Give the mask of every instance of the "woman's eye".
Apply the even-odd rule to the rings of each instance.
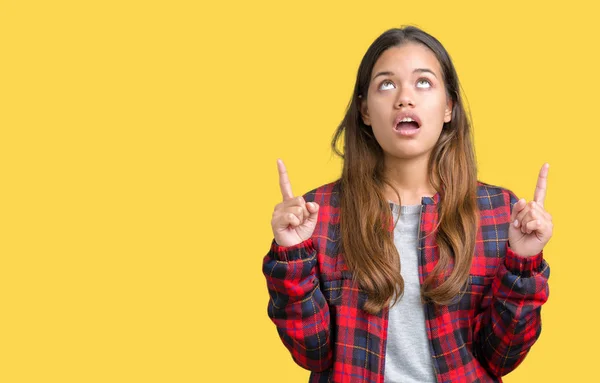
[[[420,88],[430,88],[431,84],[430,80],[424,78],[417,80],[417,87]],[[393,82],[389,80],[384,80],[381,84],[379,88],[381,90],[393,89],[395,86]]]
[[[429,80],[425,79],[419,79],[417,83],[417,87],[423,88],[427,88],[431,86],[431,84]],[[420,86],[420,84],[424,84],[424,86]]]
[[[380,88],[382,90],[387,90],[383,88],[387,84],[395,85],[391,82],[392,81],[386,80],[381,83]]]

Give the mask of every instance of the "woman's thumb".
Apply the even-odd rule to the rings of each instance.
[[[313,202],[307,202],[306,206],[310,214],[307,220],[311,222],[316,223],[318,214],[319,206],[317,203]]]

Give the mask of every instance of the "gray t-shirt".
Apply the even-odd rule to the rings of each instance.
[[[400,219],[394,230],[394,242],[400,255],[401,271],[404,281],[404,292],[399,301],[390,309],[386,349],[384,383],[419,383],[436,382],[429,342],[427,337],[424,307],[421,302],[418,266],[418,240],[421,205],[413,205],[403,206],[392,204],[395,223],[400,212]]]

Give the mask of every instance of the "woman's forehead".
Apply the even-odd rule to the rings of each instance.
[[[391,47],[383,52],[376,62],[373,68],[372,75],[381,71],[390,71],[397,75],[411,75],[415,69],[428,69],[432,71],[437,75],[441,75],[441,68],[436,56],[431,50],[422,44],[414,43],[405,43],[404,45]]]

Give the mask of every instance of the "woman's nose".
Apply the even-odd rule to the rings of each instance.
[[[398,100],[397,98],[396,104],[398,107],[407,106],[414,106],[414,98],[412,94],[409,89],[403,88],[402,88],[399,93]]]

